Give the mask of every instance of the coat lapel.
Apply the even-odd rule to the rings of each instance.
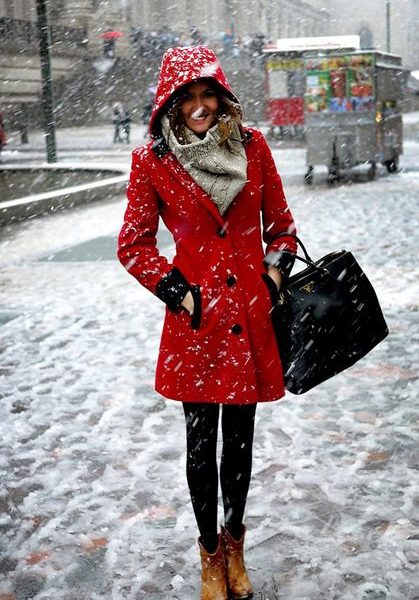
[[[176,180],[184,187],[186,186],[191,192],[191,197],[199,201],[204,208],[213,216],[221,227],[225,226],[225,220],[219,212],[217,207],[211,198],[199,185],[177,159],[171,151],[170,151],[160,158],[165,167]]]

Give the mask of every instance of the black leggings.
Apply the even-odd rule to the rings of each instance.
[[[183,402],[186,421],[187,445],[187,462],[186,467],[187,479],[196,520],[202,538],[214,538],[217,533],[218,473],[216,456],[219,413],[220,404],[191,403]],[[231,532],[240,532],[245,508],[251,475],[253,435],[256,404],[248,405],[222,405],[222,426],[223,442],[220,469],[220,480],[223,499],[225,523]]]

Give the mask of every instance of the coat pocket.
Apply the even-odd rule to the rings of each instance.
[[[193,292],[195,305],[193,317],[193,324],[192,328],[198,330],[203,336],[211,335],[216,330],[224,325],[229,319],[225,294],[220,290],[218,286],[214,286],[211,282],[202,283],[193,287],[196,289]]]
[[[198,330],[201,324],[202,316],[202,300],[200,286],[198,285],[193,285],[190,290],[194,300],[194,308],[191,319],[191,328],[194,330]]]

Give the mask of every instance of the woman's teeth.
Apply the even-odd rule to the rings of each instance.
[[[203,108],[199,108],[192,113],[191,118],[198,121],[205,120],[205,119],[208,115],[208,113],[205,113]]]

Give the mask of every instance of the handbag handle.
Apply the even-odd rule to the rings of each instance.
[[[330,275],[326,268],[320,266],[315,263],[310,256],[307,251],[303,243],[299,237],[296,234],[284,233],[277,234],[276,238],[283,237],[291,237],[295,239],[300,246],[303,251],[305,258],[301,257],[296,254],[292,253],[288,251],[282,251],[287,252],[293,256],[296,259],[302,262],[307,265],[312,267],[322,272],[326,275],[330,276]]]
[[[279,238],[280,237],[290,237],[295,239],[301,248],[304,254],[305,258],[299,257],[297,254],[291,253],[289,251],[285,251],[293,255],[296,259],[300,260],[306,264],[313,266],[316,266],[305,247],[305,246],[301,240],[296,234],[288,233],[283,232],[283,233],[278,234],[275,239]]]
[[[296,259],[307,265],[312,267],[322,272],[326,275],[329,275],[327,269],[316,264],[310,256],[303,243],[299,237],[295,234],[285,233],[281,233],[276,236],[276,238],[283,237],[291,237],[295,239],[300,246],[304,254],[305,258],[301,257],[296,254],[292,253],[288,251],[282,251],[287,252],[293,256]]]

